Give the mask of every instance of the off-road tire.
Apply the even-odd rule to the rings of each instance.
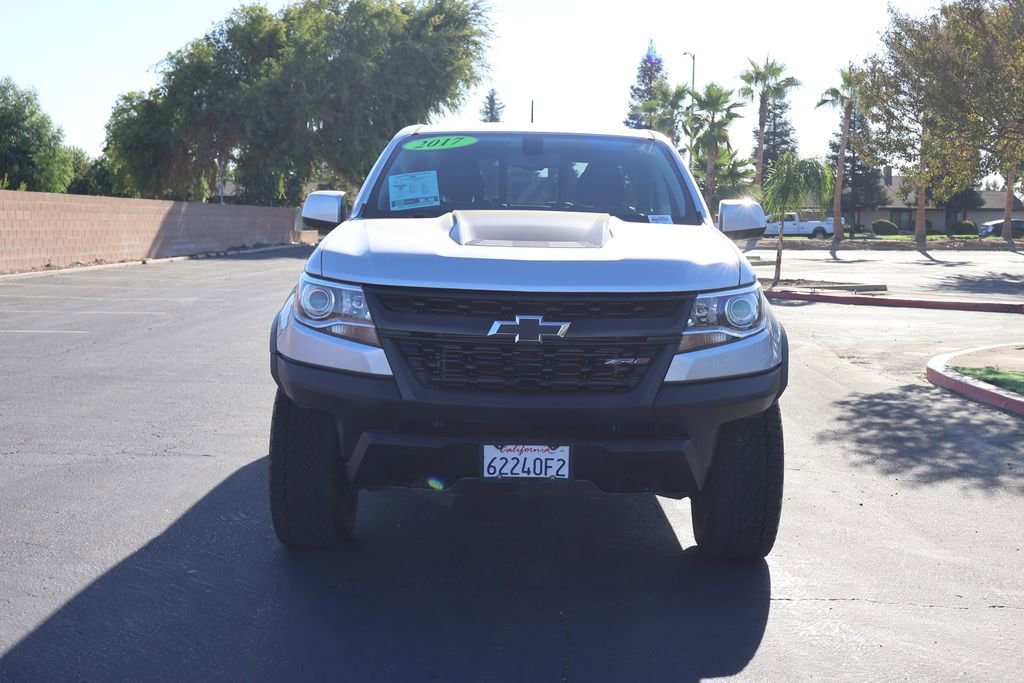
[[[751,560],[765,557],[772,549],[779,525],[782,504],[784,452],[783,433],[779,404],[775,403],[765,412],[723,425],[720,430],[713,463],[702,492],[690,498],[694,537],[701,552],[710,558]]]
[[[339,547],[350,540],[356,519],[358,491],[349,481],[341,457],[338,434],[334,419],[326,413],[297,406],[279,389],[273,407],[269,452],[269,489],[273,527],[280,542],[288,547],[309,548]]]

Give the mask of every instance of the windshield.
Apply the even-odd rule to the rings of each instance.
[[[656,141],[628,137],[535,133],[476,133],[413,136],[396,147],[371,192],[363,216],[370,218],[391,217],[436,217],[452,210],[529,210],[604,212],[622,219],[637,222],[699,224],[703,221],[668,148]]]

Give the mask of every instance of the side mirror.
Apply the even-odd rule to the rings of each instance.
[[[751,200],[728,199],[720,201],[717,225],[718,229],[734,240],[756,240],[764,234],[767,226],[767,219],[764,211],[760,204]]]
[[[302,223],[306,228],[315,229],[319,231],[330,231],[347,218],[346,193],[339,191],[314,191],[307,196],[301,211]]]

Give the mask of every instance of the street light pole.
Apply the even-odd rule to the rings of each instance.
[[[682,55],[691,57],[691,86],[690,103],[688,109],[689,116],[692,116],[695,87],[695,65],[696,57],[694,53],[689,51],[684,51]],[[690,170],[693,171],[693,149],[694,141],[692,135],[692,123],[687,125],[691,130],[691,134],[689,138],[688,159]]]
[[[684,51],[682,54],[685,56],[690,56],[692,64],[691,73],[691,90],[695,89],[695,54],[689,51]]]

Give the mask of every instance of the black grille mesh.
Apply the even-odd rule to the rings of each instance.
[[[428,387],[452,389],[477,389],[504,392],[626,392],[636,388],[663,345],[630,343],[575,343],[560,340],[550,344],[516,344],[510,341],[494,341],[429,338],[416,337],[394,340],[420,383]],[[610,359],[640,359],[640,364],[606,364]]]
[[[498,293],[478,294],[468,293],[455,296],[426,296],[421,292],[378,292],[377,296],[381,304],[390,311],[401,313],[422,313],[442,315],[456,315],[496,319],[513,319],[515,315],[539,315],[551,320],[572,321],[583,319],[645,319],[667,317],[674,315],[682,304],[680,298],[610,297],[599,300],[553,300],[550,296],[533,299],[528,295],[518,294],[512,297]]]

